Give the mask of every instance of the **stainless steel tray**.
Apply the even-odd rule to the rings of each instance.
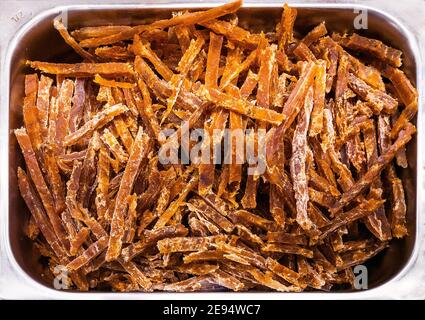
[[[63,6],[45,10],[33,18],[18,31],[9,44],[2,68],[1,143],[1,183],[0,192],[1,210],[0,214],[1,232],[0,296],[19,298],[46,298],[69,299],[79,298],[100,299],[142,298],[147,299],[167,299],[182,298],[182,294],[162,293],[112,293],[94,292],[82,293],[56,290],[40,276],[41,270],[31,243],[24,235],[23,228],[28,212],[18,190],[16,176],[17,166],[24,163],[12,131],[22,125],[22,103],[24,75],[28,71],[24,65],[25,59],[49,61],[56,61],[74,58],[70,50],[52,26],[52,21],[55,16],[67,12],[69,29],[85,26],[102,25],[106,23],[121,24],[138,24],[153,19],[169,17],[171,12],[177,9],[209,7],[214,3],[188,3],[175,4],[117,5],[77,5]],[[366,291],[291,294],[254,292],[250,293],[193,293],[184,295],[195,299],[212,298],[258,299],[305,298],[364,298],[368,297],[381,298],[414,293],[402,288],[410,287],[414,288],[411,275],[418,264],[419,240],[423,235],[422,214],[423,165],[421,147],[419,142],[423,141],[422,116],[422,102],[417,119],[418,135],[408,147],[409,168],[400,172],[405,187],[408,209],[407,217],[410,236],[402,240],[393,240],[390,247],[365,265],[368,267],[369,287]],[[412,81],[416,83],[420,93],[420,103],[423,99],[422,85],[423,71],[417,41],[410,31],[396,18],[382,10],[358,4],[335,4],[291,4],[299,8],[296,29],[301,32],[306,32],[325,19],[329,31],[343,31],[353,29],[353,20],[359,14],[355,10],[367,10],[368,26],[362,33],[378,38],[403,51],[404,70]],[[281,15],[282,2],[263,3],[259,4],[247,2],[238,13],[240,24],[259,30],[271,30]],[[415,295],[425,297],[425,291]],[[422,273],[416,277],[423,277]]]

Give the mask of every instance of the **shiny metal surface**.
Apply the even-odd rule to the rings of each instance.
[[[183,298],[182,294],[162,293],[105,293],[95,292],[83,293],[52,290],[52,284],[43,279],[37,255],[30,241],[24,236],[23,227],[29,213],[19,195],[16,177],[17,165],[23,165],[23,160],[12,131],[22,125],[22,104],[24,76],[29,70],[23,65],[26,59],[56,62],[65,60],[72,61],[77,58],[52,26],[52,18],[67,10],[69,29],[108,23],[119,24],[135,24],[144,23],[154,19],[169,17],[175,9],[209,7],[208,3],[199,4],[157,5],[98,5],[64,6],[45,11],[35,17],[22,28],[10,43],[2,71],[2,86],[7,86],[7,97],[2,97],[1,121],[8,117],[7,128],[0,132],[3,138],[2,144],[7,143],[7,154],[2,154],[2,175],[3,187],[6,181],[9,192],[1,195],[6,212],[1,212],[1,235],[9,268],[27,291],[22,297],[29,296],[36,298],[82,298],[99,299],[104,298],[119,299],[123,298],[164,299]],[[328,298],[344,298],[383,297],[391,287],[393,291],[414,266],[418,253],[418,238],[423,228],[420,218],[422,203],[419,192],[422,188],[422,153],[418,142],[423,140],[423,131],[420,112],[417,117],[418,135],[407,149],[410,167],[400,172],[405,187],[408,209],[407,215],[409,235],[406,239],[392,241],[390,247],[366,264],[369,276],[369,289],[365,291],[285,294],[281,293],[206,293],[184,294],[196,299],[230,297],[235,299]],[[422,71],[421,60],[416,41],[409,31],[393,17],[380,10],[359,5],[343,4],[291,4],[299,8],[296,29],[303,34],[325,19],[328,31],[349,31],[353,29],[353,20],[357,14],[353,9],[368,9],[368,28],[360,33],[377,38],[403,51],[404,71],[417,86],[420,93],[420,111],[423,97],[420,76]],[[282,3],[273,2],[260,4],[248,3],[238,12],[240,24],[255,30],[270,31],[280,17]]]

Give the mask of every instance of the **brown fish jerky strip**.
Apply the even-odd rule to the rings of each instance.
[[[341,270],[357,265],[364,263],[367,260],[371,258],[387,247],[387,242],[380,242],[372,245],[364,249],[360,249],[348,252],[341,255],[342,261],[343,259],[343,264],[337,269]]]
[[[123,82],[112,80],[106,79],[102,77],[98,74],[96,74],[93,81],[98,84],[103,86],[112,87],[116,87],[126,89],[130,89],[136,86],[136,84],[134,83]]]
[[[382,241],[386,241],[391,239],[391,231],[390,226],[387,219],[384,206],[381,206],[373,215],[369,215],[366,219],[366,225],[371,232],[379,239]],[[367,158],[368,160],[368,166],[371,166],[378,156],[378,147],[376,139],[376,130],[374,125],[372,121],[364,130],[363,134]],[[371,187],[382,189],[382,182],[379,176]]]
[[[219,250],[204,250],[206,251],[201,251],[189,253],[184,256],[183,259],[184,263],[200,262],[205,261],[212,261],[225,259],[223,257],[223,252]]]
[[[285,131],[290,127],[303,106],[308,92],[313,81],[316,73],[316,65],[311,62],[310,63],[306,63],[302,69],[301,74],[296,84],[284,106],[282,112],[282,114],[286,116],[281,126],[283,131]],[[308,127],[308,120],[307,125],[308,129]]]
[[[349,211],[343,213],[339,213],[337,217],[332,220],[330,224],[321,229],[322,233],[318,239],[323,239],[332,232],[344,225],[346,225],[360,218],[362,218],[372,213],[381,206],[385,202],[382,200],[371,199],[363,202],[358,205],[354,208]]]
[[[395,142],[390,146],[386,152],[380,155],[376,161],[360,179],[345,193],[341,197],[338,201],[330,210],[331,213],[335,213],[339,211],[347,204],[352,200],[371,184],[374,179],[381,173],[385,166],[389,164],[393,159],[399,149],[405,145],[411,140],[412,136],[416,131],[415,126],[409,123],[406,128],[400,132],[399,136]]]
[[[306,236],[302,234],[298,235],[290,233],[286,233],[281,231],[268,231],[266,237],[268,242],[273,242],[289,244],[294,244],[307,245],[308,241]]]
[[[180,224],[175,225],[162,227],[157,229],[153,231],[145,230],[142,239],[137,242],[131,244],[122,250],[122,256],[125,261],[129,261],[137,255],[142,253],[145,250],[155,245],[158,241],[166,238],[179,237],[183,237],[187,235],[188,231],[184,226]],[[146,212],[143,214],[146,215]]]
[[[302,42],[308,47],[314,43],[315,42],[319,40],[319,39],[327,34],[327,30],[326,28],[325,21],[323,21],[315,27],[309,32],[307,34],[304,38],[301,39],[301,43]]]
[[[235,211],[230,213],[229,215],[230,219],[232,219],[234,223],[239,223],[250,226],[251,225],[256,226],[264,230],[268,231],[272,229],[273,229],[274,223],[273,221],[263,218],[262,217],[244,210],[237,210]]]
[[[157,243],[158,250],[162,253],[183,252],[204,251],[212,247],[214,244],[218,244],[223,242],[227,239],[225,235],[216,235],[218,236],[202,237],[182,237],[168,238],[160,240]]]
[[[25,95],[23,107],[23,112],[24,124],[30,138],[32,146],[36,153],[40,150],[42,143],[42,134],[38,112],[36,104],[38,83],[38,76],[35,74],[25,75]],[[42,156],[36,155],[40,158]]]
[[[89,52],[80,47],[80,46],[77,42],[69,33],[67,29],[59,19],[60,18],[56,18],[53,22],[54,27],[60,34],[66,43],[73,48],[76,53],[77,53],[83,58],[91,62],[95,62],[95,57]]]
[[[18,170],[18,183],[21,194],[31,213],[35,221],[41,232],[57,257],[57,258],[61,259],[65,258],[67,254],[65,249],[62,245],[51,226],[50,222],[44,211],[42,204],[38,198],[30,183],[29,179],[25,172],[19,167]]]
[[[119,262],[123,267],[130,275],[133,280],[146,291],[152,291],[151,289],[152,283],[148,277],[136,266],[136,264],[131,261],[125,261],[121,258],[118,259]]]
[[[189,201],[189,204],[194,206],[196,211],[197,211],[202,215],[228,233],[232,232],[235,227],[233,223],[230,221],[218,211],[214,208],[203,201],[199,199],[193,199]]]
[[[368,104],[372,107],[375,114],[378,114],[384,109],[386,113],[392,114],[398,106],[398,102],[393,98],[384,92],[373,88],[369,86],[362,80],[351,73],[348,73],[348,83],[351,89],[362,99],[363,99],[371,104]]]
[[[172,89],[166,81],[159,79],[153,71],[149,66],[140,56],[136,56],[134,63],[136,71],[142,78],[146,84],[156,95],[165,99],[169,97],[172,93]],[[198,107],[201,106],[202,102],[197,96],[182,89],[176,101],[176,105],[183,107],[186,110],[194,110]]]
[[[304,284],[300,274],[285,266],[279,263],[275,260],[269,257],[266,261],[267,267],[268,269],[286,281],[296,286],[298,286],[304,288],[306,287],[306,284]]]
[[[388,63],[396,67],[400,67],[402,64],[401,58],[402,52],[398,50],[385,45],[384,43],[378,40],[364,37],[354,33],[348,38],[343,37],[340,42],[342,46],[347,47],[354,50],[363,51],[374,55],[378,58],[384,62]]]
[[[262,285],[273,289],[282,292],[300,292],[302,289],[296,286],[287,286],[276,280],[276,276],[271,272],[267,271],[264,273],[255,268],[250,268],[246,271],[255,279],[255,281]]]
[[[133,54],[128,48],[120,46],[103,46],[105,47],[100,47],[96,48],[94,52],[96,56],[97,56],[102,60],[107,60],[126,61],[132,58],[133,58]]]
[[[298,58],[301,60],[307,61],[311,61],[316,62],[317,60],[313,53],[303,42],[300,42],[297,47],[293,50],[293,52],[296,56]]]
[[[308,231],[316,229],[316,227],[308,216],[307,209],[309,199],[308,188],[308,181],[305,163],[306,162],[307,142],[307,134],[311,111],[313,107],[313,91],[311,88],[305,97],[304,108],[299,115],[300,119],[294,133],[292,147],[292,156],[290,162],[292,181],[293,179],[297,211],[296,221],[302,228]]]
[[[140,127],[136,138],[133,145],[132,150],[127,163],[117,196],[115,207],[111,223],[111,227],[110,236],[106,258],[106,261],[111,261],[117,258],[121,254],[122,240],[124,233],[124,221],[127,208],[127,203],[126,199],[130,194],[132,190],[136,176],[144,159],[146,158],[150,148],[149,143],[149,139],[141,127]]]
[[[276,112],[272,110],[259,107],[247,101],[241,99],[235,98],[229,94],[223,93],[215,89],[209,89],[202,86],[196,94],[202,98],[207,100],[220,106],[226,109],[236,112],[254,119],[256,119],[270,123],[274,125],[280,125],[285,118],[285,115]]]
[[[220,20],[209,20],[199,23],[199,24],[209,29],[215,33],[225,36],[229,40],[251,49],[255,49],[258,45],[260,41],[261,37],[257,34],[253,34],[246,30],[238,26],[226,21]]]
[[[287,48],[288,45],[294,42],[293,30],[295,21],[297,16],[297,10],[296,8],[292,8],[285,4],[284,6],[282,15],[280,23],[280,27],[279,48],[284,49],[282,48]]]
[[[326,64],[324,60],[319,60],[316,73],[314,84],[314,106],[311,115],[311,121],[309,131],[309,136],[315,136],[319,134],[322,130],[323,126],[323,110],[325,105],[326,83]]]
[[[26,64],[33,68],[41,71],[41,72],[65,76],[68,77],[91,77],[96,74],[107,75],[112,75],[133,76],[134,72],[131,65],[128,63],[118,63],[114,62],[108,63],[78,63],[74,64],[39,62],[41,61],[27,61]]]
[[[47,138],[48,120],[49,108],[51,89],[53,82],[53,80],[47,76],[41,75],[38,85],[37,100],[36,104],[38,111],[38,116],[40,128],[43,138]]]
[[[390,218],[389,216],[393,237],[401,238],[407,235],[406,216],[407,206],[406,206],[404,189],[401,181],[396,174],[394,165],[390,164],[386,171],[386,178],[390,185],[389,188],[391,196],[391,207]],[[380,152],[383,153],[387,151],[391,143],[390,134],[391,129],[389,116],[385,115],[378,116],[378,132]]]
[[[240,291],[244,289],[245,287],[244,283],[239,280],[235,277],[230,274],[219,269],[212,274],[213,280],[213,282],[223,287],[230,289],[234,291]]]
[[[87,39],[80,42],[81,47],[97,47],[101,45],[106,45],[116,43],[120,41],[131,39],[135,35],[154,29],[162,29],[180,25],[190,25],[205,22],[237,11],[242,4],[242,0],[238,0],[205,11],[189,12],[181,15],[177,15],[170,19],[166,20],[159,20],[147,25],[141,25],[133,27],[131,29],[103,37],[99,37]]]
[[[102,37],[108,35],[131,29],[131,27],[130,26],[120,25],[107,25],[103,26],[95,26],[83,27],[79,29],[77,29],[71,32],[71,35],[78,41],[79,41],[90,38]]]
[[[107,247],[109,238],[107,237],[103,237],[98,240],[92,244],[79,256],[66,265],[67,269],[72,271],[80,269],[82,267],[91,261],[103,252]]]
[[[55,209],[54,200],[51,193],[46,184],[39,166],[33,149],[32,148],[30,140],[25,128],[15,129],[15,135],[21,148],[29,172],[32,180],[38,193],[55,232],[65,249],[69,249],[69,244],[66,239],[65,231],[58,213]]]
[[[264,252],[271,253],[275,252],[289,254],[301,255],[306,257],[309,258],[313,258],[313,251],[303,248],[297,245],[289,244],[274,243],[270,243],[263,247],[262,250]]]
[[[196,186],[198,182],[198,177],[195,173],[192,177],[188,182],[187,184],[181,192],[176,200],[172,202],[165,212],[162,213],[162,214],[157,221],[152,229],[156,229],[165,226],[172,217],[174,216],[181,205],[186,198],[190,191],[192,191]]]
[[[107,108],[96,114],[93,118],[88,121],[76,131],[65,136],[63,143],[64,146],[69,146],[73,145],[79,141],[80,139],[89,134],[95,130],[102,127],[112,120],[114,117],[119,115],[127,111],[128,109],[127,107],[121,104],[116,104],[118,105],[111,106]]]
[[[229,68],[227,73],[223,73],[222,77],[220,81],[220,88],[225,88],[237,78],[239,74],[248,69],[255,60],[257,57],[257,51],[252,51],[245,60],[240,63],[236,63],[233,68]]]
[[[74,85],[73,81],[67,79],[63,81],[58,94],[58,98],[57,102],[59,111],[57,117],[56,121],[55,148],[55,154],[61,154],[65,153],[63,142],[68,133],[69,129],[70,117],[72,98],[74,89]]]

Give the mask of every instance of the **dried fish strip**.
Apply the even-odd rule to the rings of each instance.
[[[325,104],[326,82],[326,64],[324,60],[320,60],[317,67],[316,75],[314,85],[314,105],[313,110],[311,116],[311,120],[309,132],[309,136],[315,136],[319,134],[322,130],[323,126],[323,111]]]
[[[262,108],[252,104],[247,101],[240,99],[234,97],[228,94],[219,91],[215,89],[201,87],[197,93],[200,97],[218,105],[229,110],[236,112],[254,119],[256,119],[270,123],[274,125],[280,125],[285,118],[285,115],[276,112],[270,109]]]
[[[189,25],[209,21],[217,18],[237,11],[242,4],[242,0],[238,0],[233,2],[204,11],[191,12],[180,15],[177,15],[170,19],[166,20],[159,20],[152,23],[153,24],[136,26],[128,30],[124,30],[118,33],[117,33],[103,37],[98,37],[84,40],[79,43],[83,47],[96,47],[102,45],[107,45],[130,39],[135,35],[154,29],[162,29],[180,25]]]
[[[308,125],[310,121],[310,116],[313,106],[313,91],[309,90],[305,99],[304,108],[299,115],[300,119],[295,130],[292,145],[292,156],[290,162],[291,174],[294,185],[295,196],[297,208],[297,212],[296,221],[302,228],[308,231],[316,229],[316,227],[308,216],[307,210],[309,198],[307,186],[308,182],[307,178],[306,165],[305,167],[307,148],[307,135]]]
[[[348,73],[348,83],[351,89],[362,99],[370,103],[369,105],[373,108],[374,113],[379,114],[384,108],[386,113],[392,114],[398,106],[398,102],[393,98],[380,90],[374,89],[369,86],[362,80],[351,73]]]
[[[199,24],[209,29],[215,33],[225,36],[229,40],[236,43],[240,44],[245,47],[252,48],[252,49],[256,48],[260,41],[261,41],[261,37],[257,34],[253,34],[244,29],[230,23],[230,22],[219,20],[209,20],[199,23]]]
[[[66,265],[66,268],[71,271],[80,269],[82,267],[88,263],[102,253],[107,247],[109,238],[107,237],[102,237],[97,241],[92,244],[79,256]]]
[[[133,145],[132,150],[127,163],[117,196],[114,212],[112,218],[110,235],[106,258],[106,261],[111,261],[117,258],[121,254],[122,240],[124,233],[124,222],[127,206],[126,198],[130,195],[136,176],[140,168],[142,161],[146,158],[149,151],[149,139],[141,127],[140,127],[136,138]]]
[[[127,111],[128,109],[127,107],[121,104],[116,104],[118,105],[111,106],[96,114],[92,119],[88,121],[76,131],[67,135],[68,136],[64,137],[63,144],[65,146],[69,146],[73,145],[79,141],[80,139],[89,134],[95,130],[102,127],[112,120],[115,117]]]
[[[282,114],[286,116],[284,121],[282,125],[282,130],[286,131],[292,124],[298,114],[302,108],[311,84],[313,82],[316,71],[316,64],[312,63],[307,63],[303,69],[302,73],[284,106],[282,112]],[[308,120],[307,125],[308,125]]]
[[[126,89],[130,89],[136,86],[136,84],[134,83],[123,82],[112,80],[106,79],[102,77],[98,74],[96,74],[93,81],[98,84],[103,86],[110,87],[114,87]]]
[[[390,185],[391,200],[392,206],[391,205],[390,221],[392,233],[394,237],[401,238],[407,235],[406,218],[406,214],[407,206],[406,206],[404,189],[401,180],[397,176],[395,170],[394,165],[390,165],[386,170],[386,178]],[[390,145],[390,131],[391,129],[389,116],[383,115],[378,118],[378,131],[380,152],[383,153],[387,151]]]
[[[214,244],[218,244],[226,240],[226,236],[222,235],[217,236],[203,237],[184,237],[168,238],[158,241],[157,244],[158,250],[162,253],[185,252],[200,251],[204,251],[208,249],[213,247]]]
[[[398,138],[389,148],[385,153],[380,155],[376,161],[360,179],[350,189],[350,190],[343,194],[336,204],[330,209],[331,213],[335,213],[342,209],[343,207],[358,195],[367,187],[369,186],[374,179],[395,156],[398,150],[405,145],[411,140],[412,136],[416,131],[416,129],[413,125],[409,123],[406,129],[402,130]]]
[[[104,75],[110,75],[133,76],[133,71],[132,66],[128,63],[118,63],[114,62],[108,63],[83,63],[73,64],[57,63],[59,64],[45,62],[35,61],[27,61],[26,64],[33,68],[45,73],[54,74],[69,77],[91,77],[97,74]]]
[[[384,43],[378,40],[364,37],[354,33],[348,38],[343,38],[341,42],[342,45],[351,49],[362,51],[375,55],[379,59],[396,67],[400,67],[402,65],[401,58],[402,52],[398,50],[385,45]]]
[[[294,8],[289,7],[287,4],[285,4],[281,20],[280,27],[280,32],[279,47],[281,48],[285,48],[290,44],[294,42],[293,29],[294,25],[297,15],[297,10]]]
[[[306,287],[306,284],[304,284],[301,278],[301,275],[291,269],[286,267],[275,260],[269,257],[266,261],[267,266],[269,270],[270,270],[277,275],[282,278],[286,281],[296,286],[298,286],[304,288]]]
[[[36,157],[31,145],[30,139],[25,129],[26,128],[15,129],[15,135],[21,148],[28,169],[32,180],[38,193],[55,232],[57,236],[66,249],[70,246],[68,242],[67,244],[65,232],[60,219],[54,205],[54,200],[45,182],[41,171],[36,159]]]
[[[56,235],[53,230],[47,216],[45,215],[44,210],[30,183],[29,179],[25,172],[20,168],[18,168],[18,178],[19,188],[22,195],[28,207],[29,208],[34,219],[41,232],[46,239],[53,251],[59,259],[65,258],[67,254],[64,248]]]
[[[36,104],[38,111],[38,116],[40,127],[41,132],[44,138],[47,138],[48,120],[49,106],[49,102],[53,81],[51,78],[41,75],[40,80],[38,85],[37,100]]]
[[[294,244],[307,245],[308,241],[306,236],[304,235],[296,235],[291,233],[287,233],[280,231],[268,231],[266,237],[268,242],[273,242],[289,244]]]
[[[218,270],[214,271],[213,275],[214,283],[215,283],[221,286],[229,289],[235,291],[240,291],[245,288],[245,285],[235,277],[228,273],[218,269]]]
[[[236,210],[229,215],[230,217],[234,222],[235,223],[239,223],[248,225],[253,225],[267,231],[272,230],[274,225],[274,221],[268,220],[245,210]]]
[[[319,239],[324,239],[326,236],[340,227],[354,221],[367,215],[372,213],[381,206],[385,202],[382,200],[371,199],[361,203],[356,207],[349,211],[339,214],[336,218],[332,220],[330,224],[326,226],[321,230],[322,232]]]
[[[343,259],[343,264],[338,268],[342,270],[356,265],[362,264],[365,261],[371,258],[387,247],[387,243],[385,242],[380,242],[382,243],[377,243],[370,246],[364,249],[354,250],[356,251],[351,251],[341,255],[342,261]]]
[[[100,137],[103,142],[105,146],[107,146],[110,151],[115,157],[118,161],[122,163],[126,163],[128,159],[128,155],[121,145],[115,137],[111,132],[110,130],[106,129],[103,132],[102,136]]]
[[[122,250],[122,256],[125,261],[129,261],[135,257],[136,255],[140,254],[145,250],[155,245],[158,241],[166,238],[179,237],[183,237],[187,235],[188,231],[182,224],[176,224],[178,225],[167,226],[151,231],[145,230],[143,239],[133,243]],[[143,214],[146,215],[146,212]]]
[[[319,39],[327,34],[327,30],[326,28],[325,21],[323,21],[311,30],[301,41],[302,42],[308,47],[314,43],[315,42],[319,40]]]
[[[282,244],[275,243],[271,243],[262,248],[263,253],[264,252],[275,252],[289,254],[301,255],[306,257],[309,258],[313,258],[313,251],[300,247],[296,245]]]
[[[55,18],[53,24],[55,28],[59,32],[66,43],[70,46],[83,58],[91,62],[94,62],[95,60],[94,56],[90,53],[82,48],[80,46],[77,42],[68,32],[66,28],[61,21],[60,22],[58,18]]]
[[[74,89],[74,84],[72,80],[67,80],[63,81],[59,90],[57,103],[59,112],[57,116],[56,123],[55,146],[54,146],[56,154],[64,154],[63,142],[69,130],[70,115],[72,98],[73,93]]]

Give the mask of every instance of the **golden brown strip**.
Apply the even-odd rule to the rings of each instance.
[[[326,69],[326,64],[324,60],[319,60],[314,84],[314,105],[313,110],[311,116],[311,120],[309,132],[309,136],[315,136],[319,134],[322,130],[323,126],[323,111],[325,104],[326,82],[326,76],[327,78]]]
[[[170,19],[166,20],[159,20],[152,23],[153,24],[136,26],[128,30],[124,30],[118,33],[103,37],[98,37],[84,40],[79,43],[83,47],[97,47],[101,45],[107,45],[119,42],[120,41],[132,39],[137,34],[154,29],[162,29],[180,25],[188,25],[205,22],[237,11],[242,4],[242,0],[238,0],[204,11],[200,11],[182,14],[183,15],[177,15]]]
[[[66,43],[73,48],[75,52],[76,52],[83,58],[91,62],[94,62],[95,60],[94,56],[90,53],[81,48],[80,46],[77,42],[68,32],[66,28],[61,21],[60,22],[58,18],[55,18],[53,24],[55,28],[60,34]]]
[[[53,230],[47,216],[45,215],[43,207],[33,189],[31,185],[28,177],[24,171],[20,168],[18,168],[18,181],[19,187],[21,194],[31,213],[35,221],[41,232],[46,239],[53,251],[59,259],[65,258],[67,254],[61,243]]]
[[[81,63],[73,64],[57,63],[52,63],[36,61],[27,61],[26,64],[35,69],[45,73],[60,75],[68,77],[91,77],[97,74],[106,75],[114,75],[133,76],[133,71],[132,66],[128,63],[118,63],[114,62],[108,63]]]
[[[111,261],[117,258],[121,254],[122,240],[124,233],[124,222],[127,206],[126,198],[129,196],[132,190],[136,176],[140,168],[142,162],[149,152],[149,137],[144,133],[142,128],[140,127],[129,157],[127,166],[126,166],[117,196],[115,207],[111,223],[111,228],[109,241],[106,258],[106,261]]]
[[[397,151],[411,140],[412,136],[416,131],[416,129],[413,125],[409,123],[406,129],[402,130],[399,136],[395,142],[389,148],[385,153],[380,155],[379,157],[363,176],[350,188],[350,190],[343,194],[339,200],[330,210],[333,214],[340,210],[353,199],[362,192],[365,188],[369,186],[376,177],[376,176],[380,174],[385,167],[395,156]]]
[[[103,86],[112,87],[122,88],[126,89],[130,89],[136,86],[136,84],[135,83],[121,82],[113,80],[109,80],[102,77],[98,74],[96,74],[93,81],[98,84]]]
[[[280,114],[272,110],[258,107],[244,100],[235,98],[230,95],[221,92],[215,89],[210,89],[203,87],[196,93],[201,97],[222,107],[227,109],[255,119],[261,120],[278,126],[286,118],[284,114]]]
[[[38,193],[55,232],[64,247],[68,250],[69,244],[66,240],[66,235],[59,216],[55,209],[54,200],[46,184],[39,166],[28,135],[25,129],[15,129],[15,135],[21,148],[29,172]]]
[[[115,117],[127,111],[128,109],[127,107],[121,104],[119,104],[106,108],[102,111],[96,114],[92,119],[87,122],[75,132],[71,133],[64,138],[63,145],[68,146],[74,145],[76,143],[82,138],[97,129],[102,127],[109,122]]]
[[[341,44],[344,46],[354,50],[364,51],[368,53],[372,54],[383,61],[391,64],[396,67],[400,67],[402,65],[401,56],[402,52],[398,50],[385,45],[381,41],[364,37],[354,33],[347,39],[342,39]]]

